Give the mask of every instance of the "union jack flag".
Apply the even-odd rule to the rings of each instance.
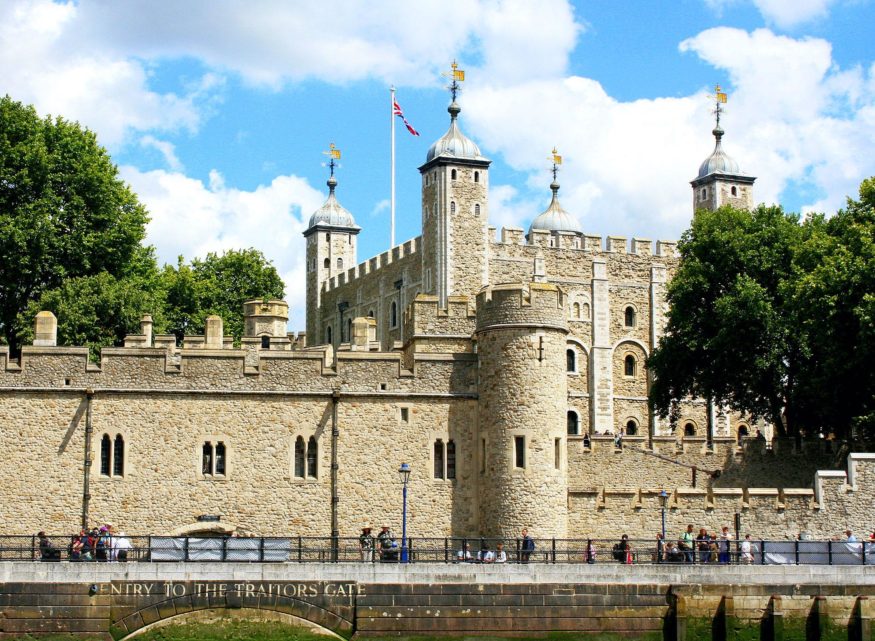
[[[397,101],[393,100],[393,114],[401,118],[408,131],[415,136],[420,136],[419,132],[413,128],[413,127],[406,119],[400,106]]]

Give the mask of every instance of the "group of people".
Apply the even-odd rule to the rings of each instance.
[[[724,526],[719,535],[713,532],[709,533],[705,528],[700,528],[697,535],[693,525],[689,524],[686,529],[676,541],[665,541],[661,532],[657,534],[656,561],[672,563],[718,563],[727,564],[731,562],[731,544],[733,540],[730,535],[728,527]],[[619,542],[612,547],[612,558],[621,563],[632,564],[635,559],[635,552],[627,535],[623,534]],[[753,563],[755,548],[748,533],[738,546],[738,561],[743,564]],[[585,556],[588,563],[595,563],[595,551],[593,543],[589,540]]]
[[[376,559],[383,561],[398,561],[400,552],[398,544],[388,525],[383,525],[380,532],[375,538],[372,534],[372,528],[368,526],[363,527],[361,535],[359,537],[359,542],[362,561],[372,562]]]
[[[399,546],[388,525],[383,525],[380,532],[375,538],[372,534],[372,527],[365,525],[359,537],[359,543],[361,560],[365,562],[372,562],[376,560],[390,562],[396,562],[403,559],[399,559]],[[468,541],[463,541],[461,547],[454,555],[457,562],[479,563],[507,563],[508,557],[502,541],[497,542],[494,550],[489,548],[485,539],[482,539],[480,549],[476,554],[472,552]],[[535,541],[528,533],[528,529],[523,529],[521,535],[519,560],[524,563],[528,562],[535,549]]]
[[[132,541],[123,532],[115,533],[112,524],[107,523],[99,527],[94,527],[90,529],[83,529],[77,534],[72,535],[67,546],[67,559],[71,561],[113,561],[124,562],[128,560],[129,551],[133,549]],[[44,561],[59,561],[61,557],[61,550],[49,539],[44,531],[40,531],[37,535],[40,557]]]

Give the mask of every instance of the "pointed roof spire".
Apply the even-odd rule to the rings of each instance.
[[[330,175],[326,183],[329,189],[329,194],[324,204],[311,216],[308,226],[308,231],[318,225],[323,226],[341,227],[356,230],[356,234],[360,228],[356,225],[352,214],[337,201],[335,190],[338,182],[335,176],[335,169],[341,166],[336,161],[341,158],[341,151],[331,142],[328,151],[322,153],[330,158],[326,166],[329,168]]]
[[[532,230],[561,231],[583,233],[580,225],[574,217],[561,207],[558,196],[560,186],[557,180],[559,167],[562,163],[562,157],[554,146],[551,155],[552,166],[551,170],[553,179],[550,185],[552,197],[549,207],[532,221],[529,231],[530,235]]]
[[[458,119],[461,109],[456,100],[461,90],[460,82],[465,81],[465,72],[459,68],[455,60],[451,66],[451,71],[443,73],[444,77],[451,79],[451,83],[447,87],[451,94],[451,102],[447,109],[451,119],[448,131],[428,149],[426,160],[426,164],[435,159],[441,157],[452,159],[474,160],[488,162],[486,158],[482,156],[478,146],[463,134],[458,125]]]
[[[725,110],[720,105],[727,103],[727,94],[721,90],[720,85],[715,85],[715,95],[711,97],[715,100],[715,108],[713,112],[715,116],[715,128],[711,131],[715,138],[715,147],[713,153],[699,166],[698,179],[714,173],[736,175],[744,175],[741,171],[737,162],[724,152],[722,145],[722,138],[725,132],[720,125],[720,119]]]

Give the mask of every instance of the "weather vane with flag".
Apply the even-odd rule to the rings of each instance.
[[[719,129],[721,115],[726,110],[721,108],[721,105],[727,103],[727,95],[721,88],[718,83],[714,88],[715,95],[709,96],[715,103],[716,127]]]
[[[329,163],[323,163],[323,166],[328,166],[330,169],[330,177],[333,177],[335,168],[340,166],[336,161],[341,159],[341,150],[336,147],[334,143],[329,143],[329,151],[322,151],[323,155],[329,156]]]

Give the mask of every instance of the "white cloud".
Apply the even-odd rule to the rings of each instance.
[[[182,165],[175,152],[175,146],[170,142],[160,140],[151,135],[147,135],[140,138],[139,143],[141,147],[154,149],[158,151],[164,159],[165,162],[172,171],[178,172],[182,170]]]
[[[766,21],[780,28],[790,29],[818,18],[824,18],[828,13],[831,5],[835,4],[835,0],[751,0]],[[721,12],[725,7],[739,3],[739,0],[706,0],[707,4]]]
[[[465,98],[464,124],[491,153],[501,154],[511,167],[529,174],[528,185],[536,185],[542,195],[539,203],[521,216],[520,203],[512,192],[492,190],[492,213],[517,225],[534,217],[550,203],[548,149],[558,140],[565,160],[559,179],[563,206],[581,220],[585,229],[596,233],[629,235],[645,233],[675,239],[687,225],[693,208],[689,181],[696,176],[699,163],[711,152],[713,123],[705,88],[690,96],[621,102],[610,96],[598,82],[580,76],[474,88]],[[776,202],[789,184],[815,194],[807,205],[831,212],[842,205],[847,194],[854,194],[861,179],[875,173],[875,160],[869,151],[875,143],[875,98],[872,69],[841,70],[833,63],[829,43],[813,38],[792,39],[764,29],[749,33],[738,29],[720,28],[706,31],[682,43],[681,50],[692,52],[710,64],[729,73],[730,101],[722,125],[727,132],[723,146],[748,173],[759,176],[754,190],[757,201]]]
[[[306,180],[295,176],[278,176],[269,184],[247,191],[227,187],[219,172],[211,172],[208,184],[181,174],[162,170],[143,172],[133,167],[125,166],[120,168],[121,177],[130,184],[151,213],[146,242],[156,245],[160,262],[175,264],[178,255],[183,255],[187,261],[211,252],[254,247],[263,252],[273,263],[283,278],[286,286],[286,298],[290,305],[290,327],[304,330],[305,275],[304,252],[300,250],[303,233],[310,215],[324,200],[324,195],[309,185]]]

